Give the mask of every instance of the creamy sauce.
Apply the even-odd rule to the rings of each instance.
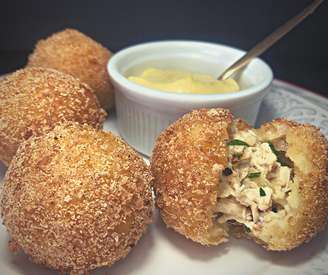
[[[143,71],[140,76],[132,76],[128,77],[129,80],[146,87],[162,91],[169,92],[180,93],[203,94],[230,93],[237,92],[241,89],[238,84],[234,79],[220,80],[215,79],[213,76],[205,74],[195,74],[187,71],[175,70],[165,70],[153,68],[148,68]]]

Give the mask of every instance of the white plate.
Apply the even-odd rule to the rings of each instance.
[[[312,241],[290,252],[268,252],[249,240],[232,240],[228,243],[217,247],[203,247],[186,239],[172,230],[168,230],[155,212],[154,221],[147,233],[124,261],[117,262],[112,268],[102,268],[93,272],[92,274],[109,274],[113,275],[124,274],[146,275],[161,274],[197,275],[202,274],[210,275],[243,274],[247,275],[262,274],[327,274],[328,252],[328,230],[320,234]],[[302,122],[307,122],[319,126],[324,134],[328,137],[328,100],[304,90],[276,80],[271,91],[264,101],[259,115],[258,124],[279,117],[287,117]],[[13,255],[7,249],[8,236],[4,227],[0,225],[0,274],[6,275],[21,274],[35,275],[40,274],[58,274],[55,272],[34,264],[28,261],[27,257],[23,254]],[[105,129],[117,133],[114,115],[105,122]],[[5,171],[4,167],[0,167],[0,177],[3,177]]]

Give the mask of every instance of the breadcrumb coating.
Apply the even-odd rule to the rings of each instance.
[[[152,178],[149,168],[135,152],[119,138],[108,132],[99,131],[89,126],[72,123],[57,126],[55,129],[41,136],[33,137],[22,143],[9,167],[5,177],[4,185],[1,195],[1,214],[4,223],[14,244],[28,254],[33,262],[45,265],[54,269],[75,274],[103,266],[110,266],[118,260],[124,258],[141,237],[151,220],[152,207],[151,182]]]
[[[314,126],[307,124],[302,124],[282,119],[278,119],[261,126],[257,133],[264,139],[273,139],[279,136],[286,135],[288,145],[287,156],[294,162],[294,180],[298,185],[298,189],[299,201],[298,206],[292,217],[282,224],[268,224],[262,231],[256,240],[270,250],[289,250],[294,248],[305,242],[310,241],[316,234],[324,229],[327,222],[328,212],[328,142],[319,129]]]
[[[157,205],[160,210],[161,215],[167,226],[172,228],[188,238],[205,245],[218,244],[226,240],[228,236],[225,229],[219,227],[213,223],[213,215],[215,211],[217,202],[218,180],[216,168],[220,166],[225,167],[228,163],[226,142],[229,138],[228,126],[232,123],[233,118],[229,111],[221,109],[202,109],[187,114],[167,128],[158,138],[153,151],[151,163],[152,172],[155,179],[154,184]]]
[[[154,149],[151,164],[151,168],[153,173],[156,202],[165,223],[170,227],[187,237],[204,245],[215,245],[226,241],[229,235],[234,234],[240,235],[240,230],[244,230],[243,227],[225,224],[221,226],[215,223],[215,211],[220,180],[218,171],[227,166],[228,160],[227,142],[230,138],[229,133],[251,128],[240,119],[235,120],[229,111],[221,109],[201,109],[187,114],[169,127],[159,136]],[[272,140],[285,134],[288,145],[287,156],[294,162],[294,181],[298,184],[297,197],[298,205],[294,211],[292,217],[285,222],[279,220],[266,224],[260,234],[256,237],[250,233],[241,233],[248,238],[252,238],[269,250],[290,250],[311,239],[324,228],[327,221],[328,211],[328,143],[326,139],[316,127],[289,121],[283,119],[279,119],[265,124],[259,129],[253,130],[264,140]]]
[[[107,63],[112,54],[111,52],[100,44],[84,34],[74,29],[65,29],[65,30],[55,33],[47,38],[38,41],[33,52],[29,57],[27,66],[32,66],[52,68],[72,75],[89,85],[95,92],[102,107],[107,110],[113,107],[114,103],[114,98],[113,87],[110,81],[107,71]]]
[[[31,136],[52,129],[57,123],[65,121],[75,121],[81,123],[86,123],[98,128],[102,127],[102,124],[105,119],[106,113],[100,106],[96,97],[93,92],[88,86],[71,76],[51,69],[39,68],[34,67],[19,70],[0,81],[0,159],[4,164],[8,166],[20,143]]]

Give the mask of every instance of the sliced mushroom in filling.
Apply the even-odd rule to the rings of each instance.
[[[264,222],[269,222],[273,219],[286,217],[289,207],[288,197],[293,183],[293,164],[286,156],[286,152],[288,148],[285,135],[270,141],[264,141],[252,129],[238,132],[232,134],[232,138],[228,144],[228,153],[229,162],[228,166],[220,172],[220,181],[218,194],[217,213],[217,223],[221,224],[230,223],[244,225],[247,231],[255,234],[262,229]]]

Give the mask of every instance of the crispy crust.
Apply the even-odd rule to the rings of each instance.
[[[0,82],[0,160],[8,166],[20,143],[31,136],[39,134],[43,131],[53,128],[57,123],[68,120],[83,123],[87,123],[97,128],[101,127],[106,115],[105,111],[101,109],[97,99],[92,90],[86,85],[69,75],[54,70],[42,68],[26,68],[15,72]]]
[[[113,88],[106,70],[107,63],[111,56],[112,55],[110,51],[89,37],[74,29],[66,29],[54,34],[43,40],[38,41],[33,52],[29,57],[27,66],[45,67],[59,70],[72,75],[78,78],[83,82],[87,83],[95,92],[102,107],[108,110],[114,106],[114,97]]]
[[[188,114],[173,124],[161,134],[156,143],[151,164],[152,171],[155,179],[154,184],[157,202],[162,217],[167,226],[171,227],[188,238],[205,245],[218,244],[226,240],[227,231],[215,229],[212,218],[217,201],[217,188],[219,181],[217,173],[213,173],[213,168],[215,164],[226,166],[227,162],[227,151],[226,142],[229,137],[228,133],[233,121],[233,117],[228,111],[220,109],[202,109]],[[285,134],[289,145],[287,155],[295,164],[295,174],[294,179],[298,184],[299,188],[297,194],[299,198],[299,204],[286,226],[280,227],[276,223],[264,228],[262,234],[256,237],[243,233],[243,227],[229,228],[231,234],[252,238],[269,250],[290,250],[311,239],[325,227],[328,214],[328,142],[316,127],[309,125],[304,125],[282,119],[265,124],[256,132],[265,140],[271,140]],[[234,120],[234,124],[238,130],[243,130],[251,127],[241,120]]]
[[[118,260],[124,258],[141,237],[151,220],[152,200],[150,185],[152,179],[149,168],[135,152],[119,138],[114,136],[110,133],[96,130],[86,125],[82,126],[76,123],[60,125],[43,136],[33,137],[22,143],[7,172],[1,197],[1,213],[5,225],[14,243],[30,256],[33,261],[58,270],[75,272],[88,270],[103,266],[109,266]]]
[[[265,240],[256,240],[270,250],[289,250],[294,248],[305,242],[309,241],[319,232],[323,230],[326,224],[328,215],[328,140],[321,134],[319,129],[310,125],[301,124],[283,119],[278,119],[263,125],[257,132],[265,139],[272,139],[282,135],[286,135],[288,144],[287,156],[294,162],[294,170],[295,174],[294,179],[299,185],[299,205],[285,227],[273,226],[264,229],[262,234],[259,238],[263,237],[265,234],[272,237]]]
[[[187,114],[167,128],[158,138],[152,156],[151,167],[154,178],[154,187],[157,199],[157,204],[165,224],[189,238],[204,245],[214,245],[225,241],[227,235],[225,230],[219,228],[213,223],[212,216],[215,210],[217,198],[218,174],[215,170],[218,165],[226,166],[228,161],[226,142],[229,137],[229,128],[233,120],[230,112],[222,109],[201,109]]]

